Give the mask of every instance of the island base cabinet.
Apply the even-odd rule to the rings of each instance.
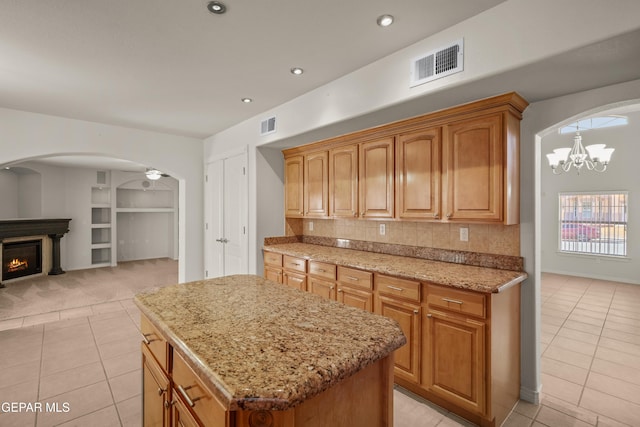
[[[168,427],[170,418],[170,384],[169,380],[162,371],[146,344],[141,344],[142,352],[143,399],[143,427]]]
[[[324,392],[287,411],[235,411],[235,427],[389,427],[393,427],[393,354],[365,368]]]

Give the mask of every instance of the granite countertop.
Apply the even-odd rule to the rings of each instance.
[[[406,343],[406,339],[397,323],[393,320],[340,304],[306,292],[273,283],[255,275],[237,275],[170,286],[137,295],[135,301],[141,310],[162,333],[229,410],[286,410],[329,388],[370,364],[385,357]]]
[[[526,272],[497,269],[393,255],[303,243],[284,243],[264,246],[264,250],[311,260],[330,263],[342,266],[351,267],[413,280],[485,293],[496,293],[523,281],[527,276]]]

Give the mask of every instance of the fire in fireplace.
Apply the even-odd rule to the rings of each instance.
[[[38,274],[42,272],[42,240],[30,240],[17,242],[3,243],[2,254],[2,281],[9,280],[34,274]]]

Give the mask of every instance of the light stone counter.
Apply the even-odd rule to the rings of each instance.
[[[418,281],[431,283],[485,293],[496,293],[523,281],[527,276],[526,272],[497,269],[393,255],[304,243],[285,243],[264,246],[264,250],[292,256],[380,273]]]
[[[143,313],[157,328],[229,410],[287,410],[334,386],[344,379],[391,354],[395,350],[405,344],[406,339],[397,323],[393,320],[339,304],[311,294],[273,283],[254,275],[237,275],[171,286],[137,295],[135,301]]]

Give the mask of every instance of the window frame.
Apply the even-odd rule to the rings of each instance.
[[[616,259],[628,259],[628,230],[629,208],[629,191],[617,191],[565,192],[558,192],[558,200],[557,252],[561,254],[591,257],[610,257]],[[612,198],[620,198],[615,205],[611,204],[595,206],[593,200]],[[576,212],[589,211],[589,218],[584,218]],[[575,197],[574,204],[566,203],[567,198]],[[567,229],[578,229],[583,231],[562,232]],[[587,198],[591,198],[591,205],[586,208]],[[565,210],[570,206],[574,210],[573,214]]]

